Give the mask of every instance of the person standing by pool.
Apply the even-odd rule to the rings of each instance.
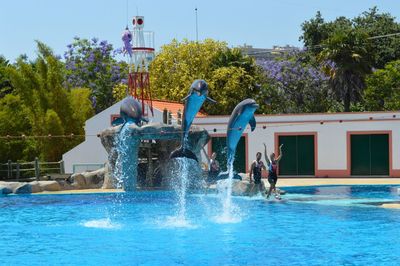
[[[217,177],[220,172],[220,167],[219,163],[216,159],[216,154],[217,153],[213,152],[209,161],[208,178],[208,182],[212,182],[216,180]]]
[[[279,155],[276,159],[275,157],[275,153],[271,153],[270,158],[268,158],[267,153],[267,148],[265,143],[263,143],[264,145],[264,152],[266,163],[267,161],[269,175],[268,176],[268,181],[270,185],[267,195],[267,199],[269,198],[272,191],[274,191],[275,197],[277,199],[281,199],[276,189],[276,184],[278,179],[277,172],[277,168],[278,164],[281,159],[283,154],[282,152],[282,148],[283,144],[282,143],[279,147]]]
[[[266,170],[266,167],[261,159],[262,155],[261,152],[257,152],[256,156],[256,160],[254,160],[251,166],[249,177],[250,177],[250,182],[251,184],[253,180],[254,178],[254,184],[256,187],[257,185],[260,192],[262,189],[262,185],[261,181],[262,175],[262,169]],[[252,191],[254,187],[255,186],[253,186]]]

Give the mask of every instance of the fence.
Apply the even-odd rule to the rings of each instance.
[[[64,163],[62,160],[57,162],[42,162],[36,157],[35,160],[31,162],[13,162],[10,160],[6,163],[0,164],[0,180],[15,180],[19,181],[20,179],[35,178],[39,181],[39,177],[48,174],[52,174],[56,173],[63,174],[65,173],[64,168]]]

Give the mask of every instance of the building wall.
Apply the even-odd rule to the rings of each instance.
[[[262,115],[256,116],[257,126],[253,133],[248,126],[244,132],[246,136],[246,168],[248,170],[258,151],[263,152],[263,142],[267,145],[268,153],[277,152],[277,144],[278,136],[284,134],[315,134],[315,151],[315,176],[326,177],[345,177],[350,176],[350,132],[361,133],[375,133],[384,132],[390,134],[390,176],[400,177],[400,112],[375,112],[373,113],[349,113],[327,114],[279,115]],[[85,122],[85,129],[87,136],[84,142],[63,155],[63,159],[65,163],[65,169],[67,173],[72,173],[74,165],[81,164],[105,164],[108,156],[99,139],[96,135],[110,126],[111,115],[119,113],[119,102]],[[207,116],[196,118],[193,124],[207,129],[211,136],[226,136],[226,127],[230,116]],[[151,120],[155,122],[162,122],[162,111],[154,109],[154,116]],[[210,152],[209,147],[205,147],[206,151]],[[204,155],[202,161],[207,162]]]
[[[108,155],[102,144],[100,138],[96,136],[105,129],[111,127],[111,116],[114,115],[119,114],[120,105],[121,101],[103,111],[89,119],[85,123],[85,135],[86,133],[85,141],[64,154],[63,155],[63,159],[66,173],[73,173],[74,165],[83,167],[85,165],[96,169],[102,167],[108,160]],[[154,109],[154,117],[150,118],[150,122],[162,122],[163,115],[161,111]]]
[[[345,177],[350,176],[350,140],[349,136],[351,132],[358,133],[389,133],[390,157],[390,176],[400,177],[400,112],[381,112],[376,113],[353,113],[331,114],[297,115],[284,115],[256,116],[257,128],[251,133],[248,126],[244,132],[248,134],[247,167],[249,170],[250,165],[255,158],[256,152],[264,150],[263,143],[266,143],[269,155],[272,151],[277,152],[278,146],[277,142],[279,135],[292,134],[308,134],[315,135],[316,154],[315,155],[315,176],[324,177]],[[226,134],[226,126],[229,116],[210,116],[206,118],[196,118],[195,124],[205,127],[209,132],[211,136],[216,135]]]

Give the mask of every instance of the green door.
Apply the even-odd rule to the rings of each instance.
[[[371,160],[370,155],[370,135],[351,135],[351,175],[370,175],[370,164]]]
[[[283,144],[283,156],[279,164],[279,175],[315,175],[315,170],[314,135],[299,135],[297,136],[279,136],[279,145]]]
[[[283,144],[283,152],[284,154],[282,158],[279,163],[279,174],[282,175],[297,175],[298,170],[297,157],[297,137],[295,136],[280,136],[279,139],[279,145]]]
[[[304,135],[299,135],[301,136],[297,136],[297,145],[298,167],[298,175],[314,175],[315,173],[315,159],[314,140],[314,136]]]
[[[212,152],[216,152],[217,154],[217,158],[216,158],[219,163],[221,167],[221,170],[226,171],[227,156],[226,141],[226,137],[212,137],[211,140]],[[239,141],[237,146],[234,164],[234,170],[239,173],[245,173],[246,171],[246,155],[245,138],[246,137],[242,136]]]
[[[389,175],[389,138],[388,134],[374,134],[370,135],[364,134],[366,135],[351,135],[351,175]]]

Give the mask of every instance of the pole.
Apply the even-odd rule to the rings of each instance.
[[[198,10],[196,6],[195,11],[196,25],[196,41],[198,44],[198,11],[197,13]]]
[[[60,174],[65,174],[65,167],[64,162],[62,159],[60,162]]]
[[[35,176],[37,181],[39,181],[40,170],[39,167],[39,161],[38,157],[35,157],[34,165],[35,167],[34,166],[35,170]]]
[[[8,179],[12,178],[12,165],[11,160],[8,160],[8,168],[7,177]]]
[[[20,175],[20,165],[18,162],[16,165],[16,177],[17,181],[19,181]]]
[[[177,113],[177,124],[180,125],[182,124],[182,114],[180,108]]]

